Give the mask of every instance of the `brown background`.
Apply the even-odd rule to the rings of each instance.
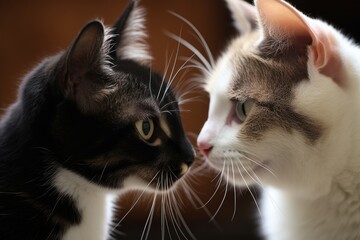
[[[93,18],[99,18],[109,25],[114,22],[127,4],[127,0],[84,1],[0,1],[0,116],[7,106],[16,99],[17,88],[23,76],[43,58],[53,54],[67,47],[84,24]],[[219,0],[144,0],[140,3],[147,8],[147,24],[149,31],[149,44],[154,57],[153,68],[163,73],[166,57],[176,51],[177,43],[165,35],[164,30],[177,34],[181,33],[182,37],[191,42],[204,53],[200,45],[196,41],[190,28],[178,19],[170,14],[167,10],[172,10],[190,20],[200,31],[207,41],[214,55],[217,56],[235,33],[231,25],[231,19],[223,1]],[[234,188],[229,187],[224,203],[215,219],[217,223],[209,222],[209,218],[203,208],[193,207],[182,191],[178,191],[183,201],[177,200],[178,204],[182,205],[182,214],[197,239],[259,239],[256,235],[256,209],[249,193],[245,190],[237,190],[236,196],[237,206],[235,218],[231,221],[234,210]],[[358,15],[358,3],[354,0],[344,0],[340,2],[294,0],[290,1],[304,12],[326,20],[343,29],[345,33],[359,40]],[[130,213],[117,229],[123,232],[122,239],[140,239],[150,208],[152,197],[147,195]],[[183,113],[184,126],[187,132],[197,134],[206,118],[208,100],[206,94],[195,92],[201,98],[183,107],[191,111]],[[206,202],[213,194],[217,180],[214,173],[204,170],[192,187],[202,201]],[[152,227],[149,233],[149,239],[161,239],[160,207],[157,206]],[[136,199],[136,194],[132,193],[123,196],[120,201],[119,220],[126,213]],[[207,206],[213,215],[217,210],[225,193],[225,188],[221,188]],[[192,239],[182,226],[186,238],[169,222],[172,239]],[[184,47],[180,47],[179,57],[192,55]],[[191,72],[181,81],[188,81],[195,72]],[[176,69],[183,63],[179,60],[176,64]],[[165,239],[171,239],[167,232]]]

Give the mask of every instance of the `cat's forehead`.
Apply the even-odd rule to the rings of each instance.
[[[215,71],[216,79],[210,79],[209,85],[213,88],[217,88],[221,81],[226,82],[227,88],[226,92],[222,92],[230,99],[244,100],[250,98],[265,102],[272,101],[279,99],[288,99],[291,95],[292,89],[301,81],[308,79],[307,64],[307,56],[306,49],[294,49],[283,47],[276,48],[271,40],[261,40],[261,36],[257,31],[237,38],[231,43],[222,58],[217,65]],[[228,78],[227,80],[224,73],[230,71]]]
[[[166,110],[166,108],[161,106],[174,107],[172,103],[177,101],[170,87],[167,91],[165,95],[160,90],[161,86],[164,90],[166,85],[161,75],[152,73],[145,74],[138,74],[130,72],[124,72],[120,71],[115,73],[111,76],[113,84],[108,87],[101,90],[102,94],[106,95],[105,101],[108,106],[108,108],[113,116],[123,121],[130,122],[152,117],[160,117],[162,111]]]
[[[148,85],[145,84],[144,80],[139,78],[139,77],[129,73],[119,72],[114,72],[107,78],[111,78],[111,81],[100,89],[94,97],[99,99],[99,102],[103,109],[116,120],[120,120],[126,122],[146,118],[146,117],[158,115],[159,111],[159,107],[158,106],[152,97],[151,92]]]

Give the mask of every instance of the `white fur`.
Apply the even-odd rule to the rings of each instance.
[[[360,151],[359,147],[360,143],[360,103],[359,99],[360,91],[359,86],[360,76],[359,71],[360,61],[354,56],[360,56],[360,50],[339,35],[338,39],[342,49],[342,58],[345,62],[348,84],[347,89],[341,89],[332,80],[321,74],[314,68],[310,57],[309,64],[310,82],[305,82],[296,89],[296,98],[293,103],[297,110],[315,118],[327,125],[326,133],[316,145],[311,147],[304,144],[295,146],[289,150],[296,154],[291,154],[288,176],[281,181],[287,182],[286,186],[271,183],[269,187],[264,188],[262,204],[263,216],[263,231],[269,240],[306,239],[315,239],[320,240],[337,239],[348,240],[360,238]],[[273,207],[275,202],[278,207]]]
[[[61,240],[105,240],[109,239],[110,228],[112,225],[112,219],[115,206],[115,199],[121,194],[131,189],[138,189],[151,192],[150,184],[136,176],[130,176],[125,178],[120,189],[110,189],[101,187],[90,182],[77,174],[66,169],[60,168],[55,175],[53,180],[54,184],[58,191],[71,197],[75,202],[75,207],[80,211],[81,217],[81,224],[70,227],[64,234]]]
[[[144,17],[145,13],[144,9],[140,7],[136,7],[131,13],[125,27],[121,41],[117,50],[117,55],[125,59],[129,59],[137,61],[144,64],[149,64],[152,59],[148,49],[148,46],[145,41],[147,34],[145,30],[145,22]]]
[[[346,87],[341,87],[330,78],[320,73],[315,66],[311,50],[308,62],[309,81],[303,81],[294,90],[294,99],[291,104],[296,112],[309,117],[319,123],[324,127],[321,137],[311,145],[304,135],[296,131],[289,132],[279,128],[267,129],[260,141],[254,142],[249,141],[239,134],[242,124],[226,124],[225,120],[230,111],[230,101],[226,93],[226,89],[230,88],[232,72],[235,67],[236,61],[231,61],[231,56],[240,49],[230,48],[223,55],[216,65],[208,82],[206,88],[210,95],[209,116],[198,138],[198,142],[209,142],[213,147],[208,159],[212,166],[220,170],[231,169],[224,172],[228,179],[238,185],[256,184],[263,187],[263,196],[261,205],[262,219],[262,229],[267,240],[347,240],[360,239],[360,111],[360,49],[328,25],[319,21],[318,24],[323,28],[327,28],[334,38],[338,46],[346,80]],[[258,162],[267,169],[260,167],[254,161]]]
[[[76,206],[79,210],[82,217],[80,224],[69,228],[65,233],[62,239],[65,240],[106,240],[109,236],[109,228],[111,220],[115,197],[116,195],[110,191],[90,183],[78,175],[66,169],[60,169],[55,176],[54,183],[57,188],[61,193],[66,194],[76,201]]]

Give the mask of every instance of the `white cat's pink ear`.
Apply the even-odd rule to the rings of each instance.
[[[230,9],[234,23],[234,25],[240,33],[245,34],[250,32],[253,31],[257,24],[257,12],[256,7],[242,0],[226,0],[229,9]]]
[[[341,65],[340,58],[335,41],[330,29],[323,26],[319,26],[318,22],[306,16],[287,3],[281,0],[255,0],[255,4],[259,13],[259,18],[264,35],[265,38],[268,37],[282,41],[288,42],[293,45],[298,46],[311,46],[314,64],[317,69],[323,74],[333,79],[340,85],[344,85],[341,79],[338,75]]]

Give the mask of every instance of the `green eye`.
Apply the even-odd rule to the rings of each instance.
[[[152,119],[147,119],[143,120],[140,120],[135,123],[136,128],[138,133],[140,137],[147,141],[148,140],[151,138],[154,132],[154,124]]]
[[[249,99],[243,102],[237,102],[235,108],[237,118],[242,122],[244,122],[249,114],[254,104],[254,101]]]

